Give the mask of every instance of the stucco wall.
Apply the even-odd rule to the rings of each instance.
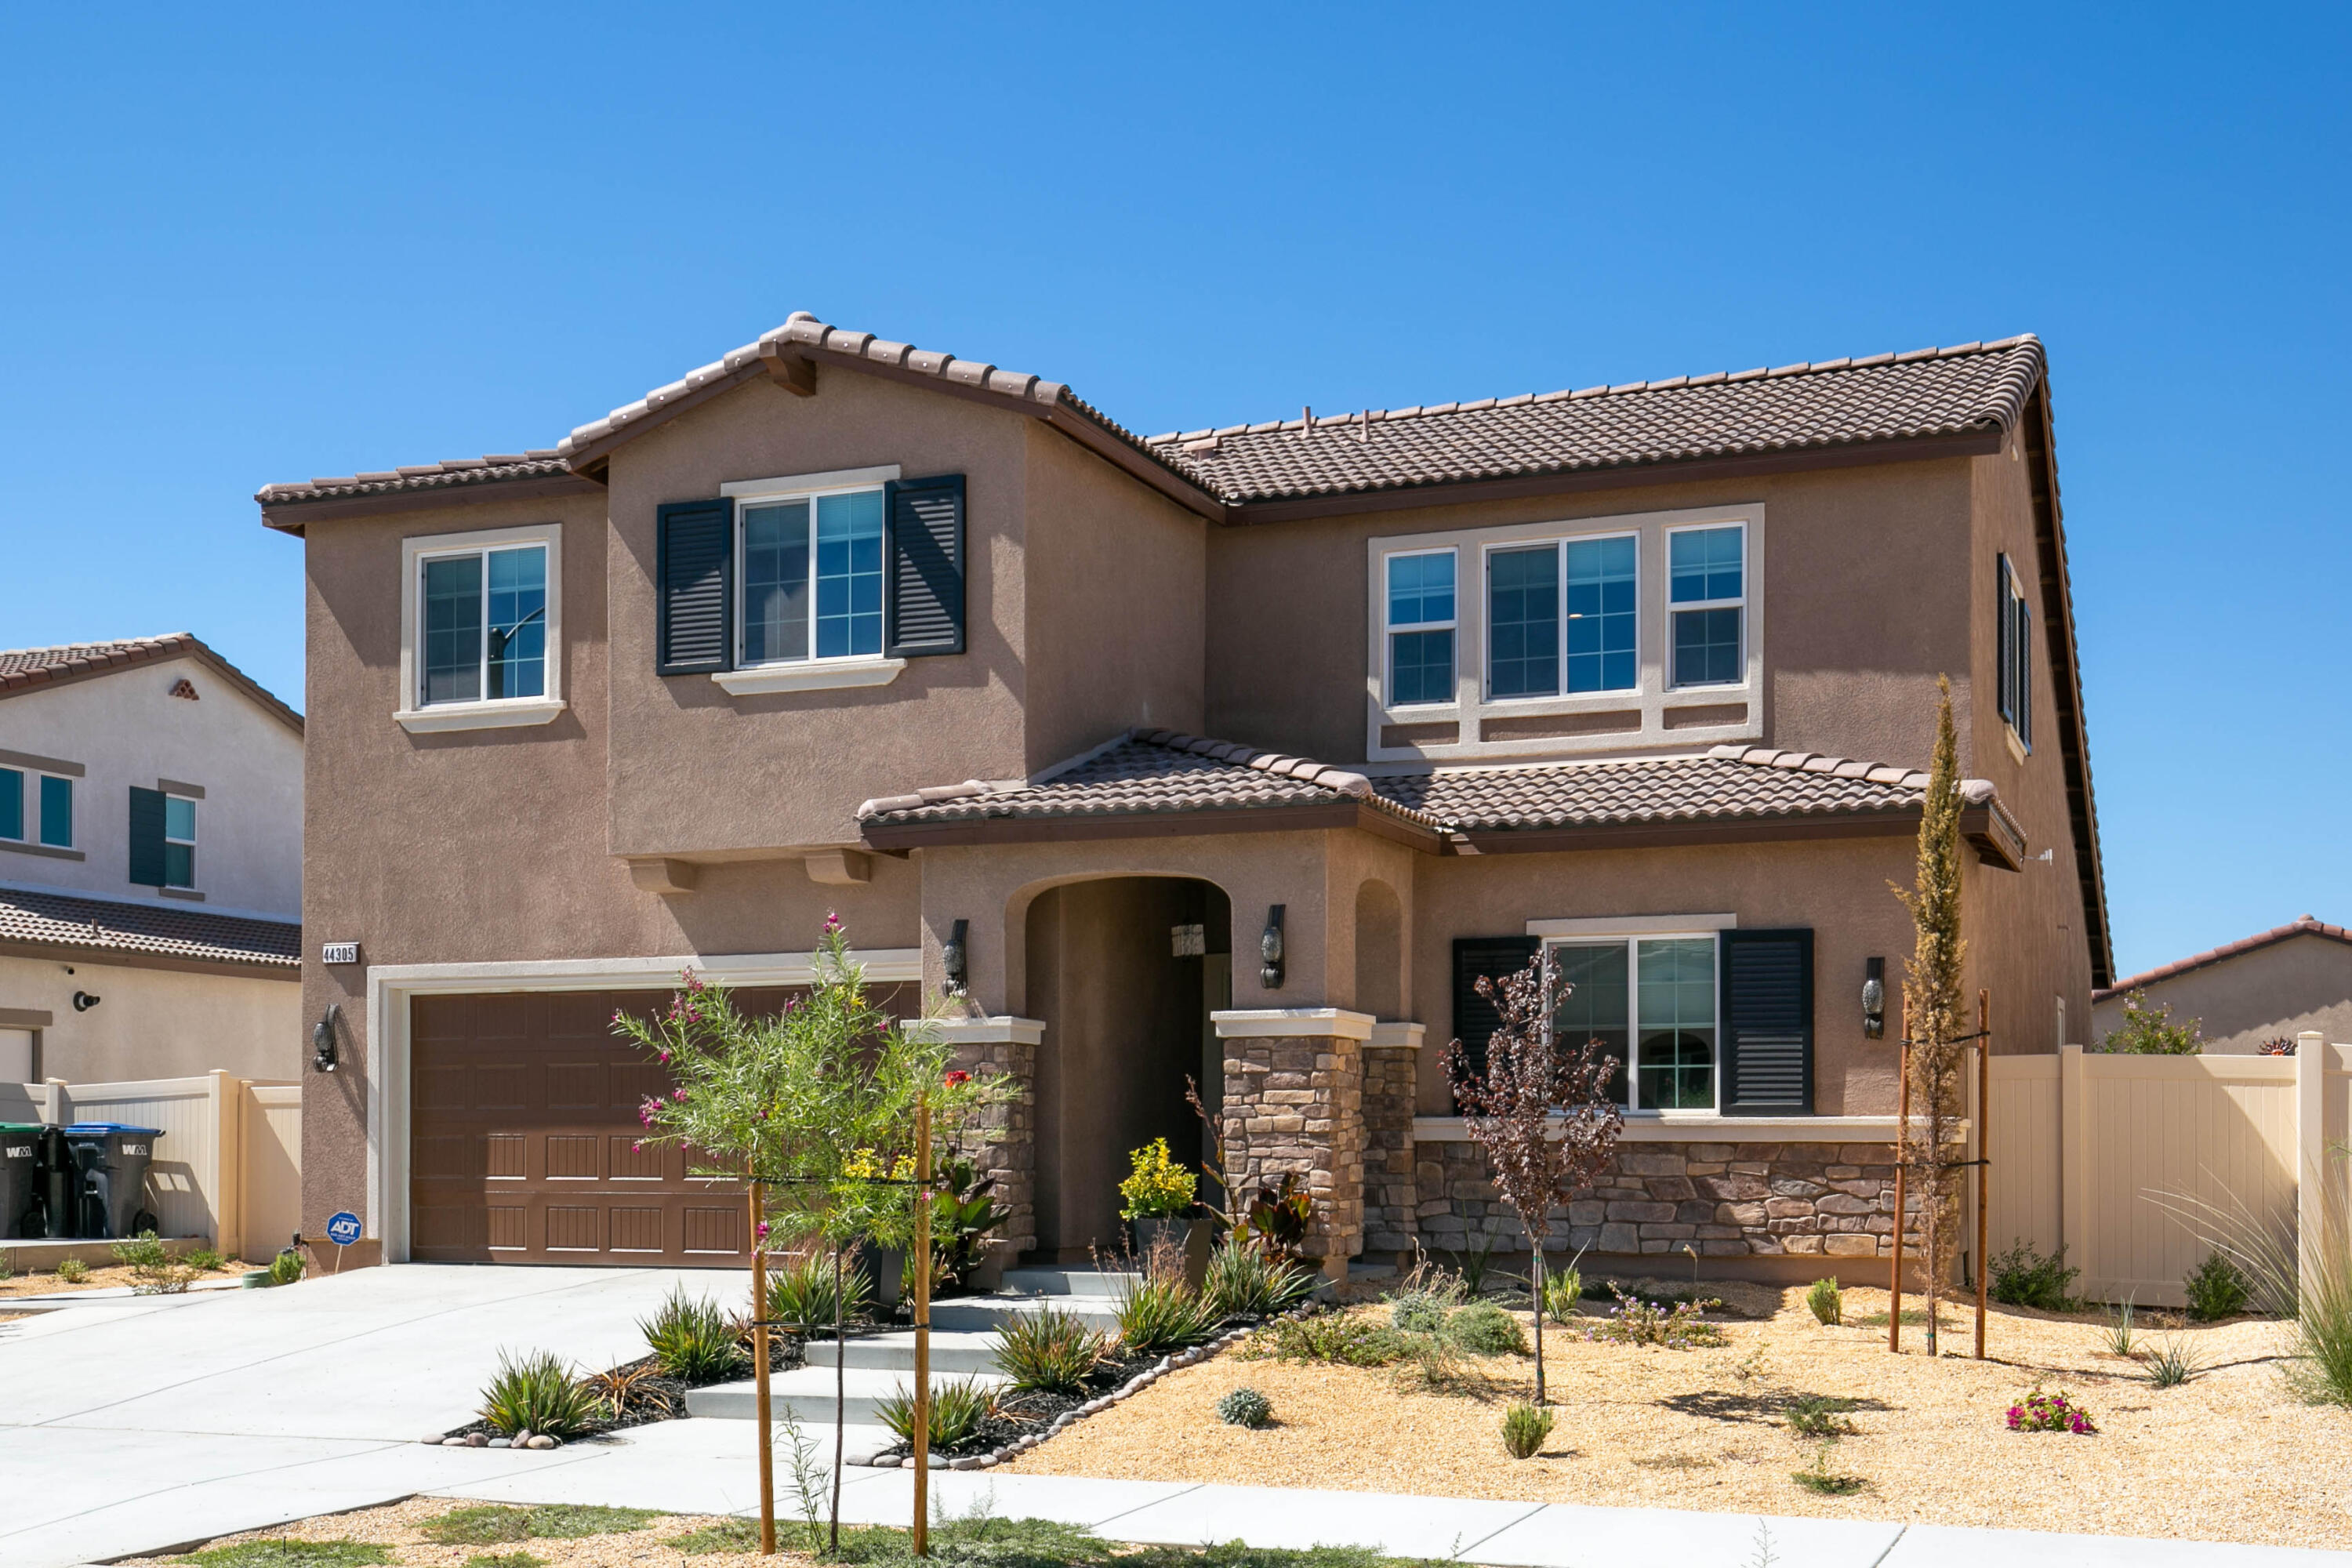
[[[2352,1042],[2352,944],[2307,933],[2289,938],[2146,985],[2147,1000],[2170,1006],[2174,1023],[2201,1020],[2208,1054],[2253,1054],[2263,1041],[2316,1029],[2333,1042]],[[2096,1046],[2123,1023],[2124,997],[2119,995],[2096,1004],[2082,1043]]]
[[[37,854],[0,844],[0,880],[112,898],[293,920],[300,908],[303,737],[199,659],[183,658],[21,692],[0,702],[0,748],[80,763],[88,773],[75,783],[75,839],[80,860]],[[162,895],[128,881],[128,790],[134,785],[153,790],[163,778],[205,789],[198,809],[197,900]],[[169,695],[183,679],[199,693],[194,701]],[[28,838],[35,804],[27,799]]]
[[[55,1021],[41,1031],[40,1074],[84,1083],[185,1077],[220,1068],[242,1078],[288,1079],[299,1076],[308,1057],[300,1011],[301,988],[291,972],[278,979],[188,973],[99,963],[0,956],[0,1007],[49,1012]],[[77,990],[100,997],[99,1005],[78,1014],[71,1004]]]

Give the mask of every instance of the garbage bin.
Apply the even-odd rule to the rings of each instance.
[[[46,1204],[40,1178],[41,1135],[45,1130],[40,1124],[0,1122],[0,1238],[36,1238],[46,1234]]]
[[[160,1129],[110,1122],[74,1123],[64,1129],[64,1141],[73,1166],[74,1234],[86,1238],[123,1238],[157,1227],[156,1217],[144,1206],[144,1182]]]

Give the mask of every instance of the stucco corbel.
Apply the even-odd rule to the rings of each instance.
[[[803,857],[803,865],[810,880],[821,884],[834,886],[864,885],[871,880],[872,857],[864,850],[835,848],[810,853]]]
[[[698,868],[691,862],[666,858],[632,858],[627,862],[632,882],[638,889],[667,896],[690,892],[695,887]]]

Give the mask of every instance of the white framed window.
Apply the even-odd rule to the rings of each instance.
[[[1676,688],[1740,684],[1746,680],[1746,529],[1737,523],[1718,526],[1677,528],[1668,531],[1669,605],[1672,626],[1672,685]]]
[[[883,657],[884,490],[876,485],[738,500],[736,582],[739,585],[737,667],[740,668]]]
[[[12,766],[0,768],[0,841],[66,850],[75,848],[75,780],[66,775]]]
[[[1486,691],[1489,701],[1633,691],[1640,687],[1639,535],[1622,533],[1486,547]]]
[[[198,802],[188,796],[168,793],[164,794],[163,857],[164,888],[193,889],[196,885],[196,863]]]
[[[1598,1038],[1621,1065],[1612,1082],[1611,1097],[1632,1111],[1712,1112],[1717,1110],[1720,1040],[1717,931],[1633,931],[1623,934],[1584,932],[1545,940],[1564,991],[1553,1016],[1563,1045]]]
[[[562,601],[560,524],[548,524],[404,540],[402,703],[394,717],[411,731],[438,731],[547,723],[562,711]]]
[[[1456,698],[1457,555],[1450,549],[1397,552],[1386,557],[1383,567],[1386,613],[1385,655],[1387,700],[1392,708],[1453,702]]]

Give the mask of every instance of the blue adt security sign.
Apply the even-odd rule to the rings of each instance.
[[[327,1237],[338,1247],[347,1247],[360,1240],[362,1231],[362,1222],[357,1215],[348,1211],[342,1211],[331,1215],[327,1226]]]

